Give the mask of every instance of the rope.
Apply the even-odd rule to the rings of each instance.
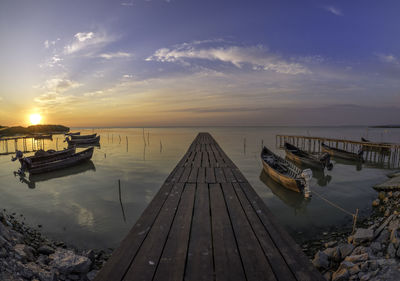
[[[312,193],[317,195],[320,198],[325,201],[329,204],[333,206],[347,214],[353,217],[354,219],[355,215],[356,214],[351,213],[343,208],[332,202],[325,198],[317,192],[314,190],[313,189]]]

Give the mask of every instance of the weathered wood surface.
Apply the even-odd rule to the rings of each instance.
[[[299,247],[282,227],[278,225],[273,216],[239,170],[227,156],[209,133],[200,133],[193,142],[184,156],[166,180],[159,191],[128,234],[96,277],[95,281],[122,280],[169,280],[174,281],[231,280],[324,280],[322,276],[310,263]]]

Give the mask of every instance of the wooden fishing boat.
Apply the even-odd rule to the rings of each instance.
[[[284,144],[284,148],[286,153],[286,157],[291,161],[299,165],[303,164],[317,168],[324,169],[326,166],[328,170],[331,170],[333,166],[331,162],[330,161],[330,156],[327,152],[323,154],[319,157],[302,150],[295,146],[289,143],[285,142]]]
[[[23,157],[23,153],[20,151],[16,151],[16,156],[11,159],[12,161],[19,160],[22,166],[24,165],[28,167],[42,163],[54,161],[63,159],[68,157],[74,154],[76,150],[74,146],[70,148],[58,151],[52,150],[45,151],[41,150],[37,151],[35,155],[27,157]]]
[[[100,139],[100,136],[95,137],[80,139],[72,139],[66,138],[68,145],[81,144],[94,144],[99,143]]]
[[[272,179],[279,183],[286,188],[299,193],[304,193],[305,197],[309,197],[309,181],[312,176],[312,171],[309,169],[301,170],[292,163],[286,160],[275,154],[271,151],[268,148],[264,147],[261,153],[261,158],[264,170]]]
[[[70,135],[70,136],[72,140],[77,139],[90,139],[95,138],[97,134],[95,133],[96,134],[86,135]]]
[[[350,160],[362,161],[363,157],[362,159],[363,152],[362,147],[358,153],[347,152],[349,151],[331,147],[323,143],[321,143],[321,148],[322,152],[325,152],[330,154],[331,156],[345,159]]]
[[[80,135],[80,132],[76,132],[72,133],[74,132],[68,132],[70,133],[66,133],[63,135],[70,136],[75,136]]]
[[[77,164],[90,160],[93,154],[94,148],[92,147],[78,153],[76,153],[66,158],[54,161],[41,163],[37,164],[33,164],[29,167],[24,168],[32,175],[33,174],[37,174],[44,173],[61,169],[77,165]]]
[[[371,141],[362,137],[361,136],[361,141],[364,142],[376,145],[378,146],[364,145],[362,146],[364,151],[371,151],[383,153],[385,154],[390,153],[391,149],[390,147],[382,147],[378,145],[384,145],[388,146],[392,144],[388,143],[381,143],[383,142],[377,143],[371,142]]]

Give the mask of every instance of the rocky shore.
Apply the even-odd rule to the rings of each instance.
[[[5,281],[21,281],[25,280],[46,281],[62,280],[63,281],[82,280],[86,281],[93,280],[98,271],[107,260],[111,254],[111,252],[92,250],[80,250],[69,248],[62,242],[54,242],[44,237],[36,230],[27,226],[15,218],[15,214],[7,214],[4,210],[0,212],[0,280]]]
[[[334,235],[326,235],[330,237],[323,243],[311,242],[302,246],[304,251],[309,255],[313,253],[312,263],[317,267],[327,280],[337,281],[352,280],[384,280],[391,281],[400,280],[400,191],[391,192],[380,192],[377,199],[371,204],[375,207],[374,214],[370,217],[357,225],[360,227],[355,230],[354,235],[349,232],[337,233]]]

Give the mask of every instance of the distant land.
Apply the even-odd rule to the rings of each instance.
[[[8,127],[4,126],[0,126],[0,137],[8,136],[25,135],[44,134],[57,133],[61,133],[68,132],[70,128],[62,125],[33,125],[31,126],[26,127],[18,126]]]
[[[370,126],[370,128],[400,128],[400,125],[376,125],[374,126]]]

